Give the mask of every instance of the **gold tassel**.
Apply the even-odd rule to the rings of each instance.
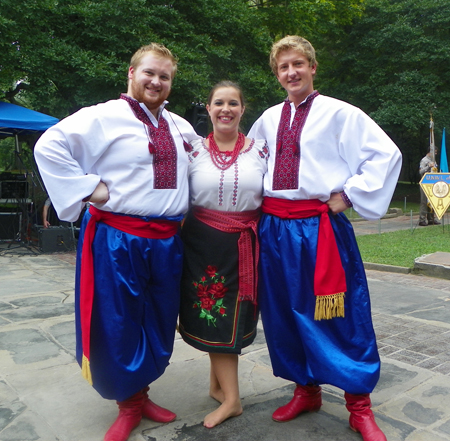
[[[88,382],[91,386],[93,385],[90,367],[90,363],[86,356],[84,355],[83,354],[82,361],[82,375]]]
[[[323,296],[316,296],[316,303],[314,319],[318,321],[325,319],[325,320],[329,320],[336,317],[344,317],[344,301],[345,293],[341,292],[341,293]]]

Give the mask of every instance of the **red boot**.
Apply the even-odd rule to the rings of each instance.
[[[148,397],[148,393],[149,387],[142,390],[143,397],[142,416],[152,420],[156,422],[165,423],[171,422],[176,419],[176,414],[167,409],[161,407],[152,402]]]
[[[350,428],[356,432],[360,432],[364,441],[387,441],[386,437],[379,427],[377,426],[373,412],[371,410],[371,405],[370,394],[364,394],[356,395],[345,393],[346,405],[347,408],[350,413],[349,424],[350,422]]]
[[[104,441],[126,441],[128,438],[132,430],[138,426],[142,418],[143,395],[140,391],[128,399],[117,403],[119,407],[119,414],[116,420],[107,432],[104,438]]]
[[[287,404],[277,409],[272,416],[273,420],[279,422],[284,422],[289,421],[297,417],[300,413],[318,411],[322,404],[321,391],[321,387],[313,385],[305,386],[297,385],[295,390],[293,399]]]

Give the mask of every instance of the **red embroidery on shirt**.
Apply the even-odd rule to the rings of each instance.
[[[153,155],[154,185],[154,189],[177,189],[177,152],[175,142],[170,131],[167,121],[161,115],[158,120],[158,128],[155,127],[145,112],[136,100],[122,93],[121,98],[128,102],[136,117],[144,123],[150,139],[149,144],[149,152]]]
[[[235,206],[236,206],[237,202],[237,196],[239,184],[239,170],[237,160],[234,165],[234,184],[233,188],[232,205]]]
[[[292,126],[290,126],[291,112],[291,105],[287,98],[283,107],[277,134],[275,163],[272,190],[298,189],[298,185],[300,157],[301,150],[300,145],[301,133],[312,105],[314,98],[320,94],[315,90],[306,100],[297,107]]]
[[[225,170],[221,170],[220,173],[219,186],[218,199],[218,205],[221,206],[223,205],[224,187],[224,178]]]

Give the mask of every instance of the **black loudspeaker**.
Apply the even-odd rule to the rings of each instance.
[[[72,229],[67,227],[53,227],[51,226],[47,228],[40,227],[38,230],[39,246],[40,250],[44,253],[65,252],[74,250],[74,245]]]
[[[28,182],[14,181],[0,181],[0,199],[24,199],[28,198]]]
[[[19,234],[21,225],[22,213],[10,212],[0,212],[0,240],[13,240],[17,238]]]
[[[205,106],[199,103],[195,104],[193,103],[191,107],[185,112],[185,119],[189,121],[198,135],[205,137],[208,135],[208,114]]]

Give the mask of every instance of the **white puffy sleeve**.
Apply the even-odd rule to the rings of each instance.
[[[343,127],[339,144],[340,154],[349,166],[351,176],[346,180],[343,188],[358,213],[366,219],[377,219],[384,215],[392,197],[401,170],[402,158],[400,151],[388,136],[372,119],[362,112],[358,111],[348,116]]]
[[[108,146],[108,140],[103,127],[99,119],[95,118],[93,108],[86,108],[66,118],[45,132],[38,141],[34,149],[35,158],[45,185],[59,218],[63,220],[73,222],[77,220],[85,204],[82,200],[91,195],[102,178],[91,171],[97,160]]]

